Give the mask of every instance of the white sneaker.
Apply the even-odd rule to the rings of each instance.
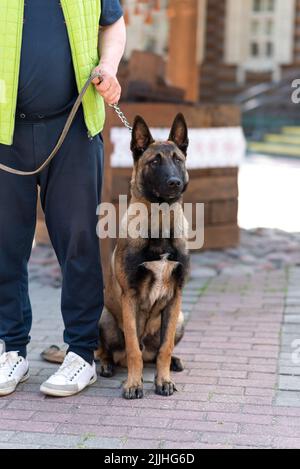
[[[19,383],[26,381],[29,377],[29,365],[27,360],[22,357],[18,355],[18,352],[5,352],[5,343],[2,341],[0,341],[0,396],[5,396],[10,394],[15,391]]]
[[[96,366],[94,362],[92,366],[79,356],[71,351],[67,355],[63,363],[56,373],[50,377],[47,381],[42,384],[40,389],[42,393],[50,396],[61,397],[66,397],[74,395],[78,393],[88,386],[94,384],[97,380]]]

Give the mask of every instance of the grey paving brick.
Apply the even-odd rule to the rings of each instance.
[[[0,431],[0,440],[1,444],[3,442],[9,441],[9,439],[16,433],[12,431]]]
[[[283,376],[281,375],[279,379],[279,388],[280,390],[293,391],[299,391],[300,393],[300,377],[294,376]]]
[[[75,447],[81,443],[83,439],[81,436],[56,434],[55,435],[51,434],[34,433],[30,432],[19,432],[10,437],[9,443],[16,444],[27,445],[36,444],[42,447],[49,446],[68,447]]]
[[[119,449],[123,448],[124,444],[124,440],[119,439],[115,438],[103,438],[92,437],[84,439],[77,446],[78,448],[95,449]]]
[[[281,365],[280,370],[281,375],[298,376],[300,376],[300,366],[287,366]]]
[[[291,306],[290,305],[286,306],[285,310],[285,314],[288,315],[292,314],[295,315],[300,315],[300,306],[293,306],[295,305]]]
[[[278,406],[295,407],[300,407],[300,394],[299,392],[291,391],[278,391],[276,398],[276,403]]]
[[[286,315],[285,322],[288,324],[298,324],[296,325],[300,324],[300,313],[299,315],[291,314],[290,315]]]
[[[27,445],[8,443],[0,443],[0,449],[22,449],[20,450],[29,449],[41,449],[41,447],[40,446],[35,444],[31,445]]]

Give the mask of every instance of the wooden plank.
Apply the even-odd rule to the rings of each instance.
[[[37,220],[35,236],[35,243],[38,245],[51,245],[50,237],[49,236],[47,227],[45,223],[45,218],[40,199],[40,191],[38,191],[37,213]]]
[[[178,112],[182,112],[186,117],[189,128],[233,127],[240,126],[241,120],[241,113],[239,108],[234,105],[223,104],[213,105],[206,104],[191,105],[183,104],[139,103],[121,103],[122,110],[126,115],[131,123],[137,114],[142,115],[151,127],[166,127],[171,126],[175,116]],[[112,126],[120,127],[121,125],[119,118],[111,108],[107,108],[107,114],[106,131],[109,136],[109,128]]]
[[[104,145],[104,165],[103,178],[102,201],[105,202],[111,202],[112,198],[112,178],[111,155],[113,152],[113,145],[110,139],[110,130],[109,125],[105,125],[103,133]],[[105,284],[109,275],[111,261],[112,245],[112,240],[108,238],[100,241],[101,259],[104,278]]]
[[[238,181],[236,177],[213,177],[209,178],[199,178],[191,179],[188,190],[185,196],[185,202],[195,203],[199,203],[215,200],[223,200],[234,199],[238,198]]]
[[[201,24],[198,20],[198,8],[200,8],[199,0],[169,0],[169,21],[170,25],[169,44],[169,49],[167,69],[167,80],[172,84],[185,90],[185,99],[197,102],[199,97],[199,66],[197,56],[198,43],[201,37],[199,29]]]
[[[119,198],[119,195],[125,195],[129,196],[130,192],[130,191],[131,170],[129,175],[124,175],[124,176],[116,174],[113,175],[112,192],[111,196],[111,200],[114,202],[118,202]]]
[[[214,225],[218,224],[231,223],[237,223],[238,207],[238,199],[231,199],[233,200],[218,201],[214,201],[210,203],[209,214],[209,224]]]
[[[227,168],[209,168],[193,169],[189,169],[189,173],[190,179],[195,178],[219,176],[227,176],[238,177],[238,167],[229,167]],[[132,173],[132,167],[123,168],[119,167],[114,167],[116,168],[112,168],[112,174],[114,179],[116,180],[120,177],[126,177],[130,180]]]
[[[37,221],[36,228],[35,239],[35,243],[38,245],[44,245],[48,246],[52,244],[51,243],[47,228],[42,215]]]
[[[240,232],[239,227],[235,224],[227,224],[229,225],[207,226],[205,229],[205,238],[204,249],[222,249],[226,248],[233,247],[239,244],[240,238]]]
[[[194,178],[211,177],[224,176],[228,176],[237,177],[238,175],[238,168],[236,167],[229,167],[225,168],[208,168],[194,169],[190,169],[189,172],[190,179]]]
[[[148,83],[154,87],[157,85],[158,79],[162,80],[165,74],[165,61],[161,56],[148,51],[142,51],[136,50],[132,52],[129,62],[128,70],[129,74],[128,78],[129,82],[132,81],[140,81]]]
[[[191,170],[189,171],[190,181],[189,187],[184,199],[187,202],[198,202],[199,200],[198,193],[202,196],[201,187],[206,191],[203,200],[225,199],[235,198],[237,195],[237,184],[238,168],[217,168],[215,169],[207,169]],[[112,184],[111,193],[113,201],[117,201],[119,194],[129,194],[129,188],[132,172],[132,168],[113,168],[112,173]],[[223,185],[223,193],[229,185],[231,188],[227,196],[220,194],[211,186],[215,183],[216,179],[218,180],[218,188]],[[234,197],[229,196],[234,193]],[[212,191],[213,189],[213,195],[211,198]],[[197,193],[195,198],[195,192]]]
[[[227,221],[227,223],[215,225],[209,225],[207,219],[205,222],[205,243],[203,249],[219,249],[236,246],[239,242],[240,236],[240,232],[239,228],[236,223]],[[118,204],[113,204],[115,205],[117,217],[119,217],[119,209]],[[112,247],[114,246],[116,241],[112,239]],[[210,213],[207,210],[209,204],[205,208],[206,213]]]

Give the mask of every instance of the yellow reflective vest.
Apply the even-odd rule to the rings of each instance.
[[[13,141],[18,88],[21,52],[24,9],[24,0],[0,0],[0,140],[1,144],[11,145]],[[92,71],[99,63],[98,39],[101,10],[101,0],[60,0],[64,15],[70,43],[78,91],[82,88]],[[105,108],[103,100],[91,84],[83,100],[83,107],[86,126],[90,135],[94,136],[103,130],[105,118]]]

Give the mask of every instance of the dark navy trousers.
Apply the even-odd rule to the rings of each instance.
[[[64,339],[69,346],[69,350],[78,354],[91,363],[93,359],[93,352],[98,346],[98,323],[103,307],[103,283],[100,259],[99,240],[96,233],[97,219],[96,210],[100,202],[101,192],[103,160],[103,142],[100,134],[90,141],[88,137],[82,110],[80,110],[63,146],[51,164],[39,176],[23,177],[0,172],[0,339],[4,339],[8,352],[17,350],[26,357],[26,347],[30,340],[30,332],[32,321],[32,313],[28,290],[28,275],[27,266],[31,251],[35,232],[37,199],[39,185],[42,205],[52,243],[61,267],[63,279],[61,307],[65,326]],[[12,167],[27,171],[33,170],[41,164],[52,150],[65,123],[67,115],[46,119],[41,116],[17,117],[13,146],[0,145],[0,161]]]

